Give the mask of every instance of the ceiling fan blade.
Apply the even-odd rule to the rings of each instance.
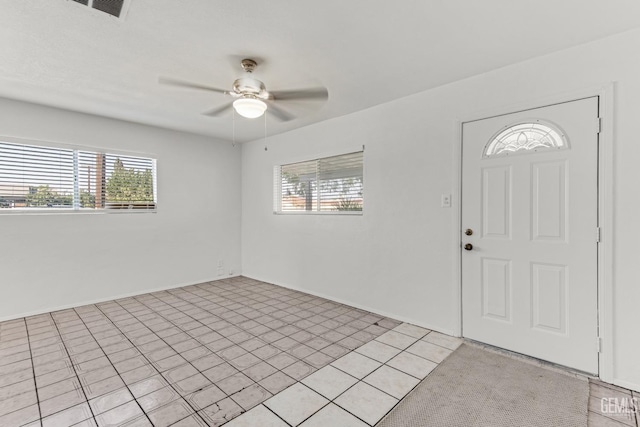
[[[294,90],[280,91],[270,92],[274,99],[279,101],[284,100],[326,100],[328,97],[328,90],[323,87],[321,88],[313,88]]]
[[[211,116],[213,117],[218,116],[222,113],[228,110],[232,105],[231,103],[227,103],[223,105],[204,112],[202,114],[207,116]]]
[[[277,118],[282,121],[289,121],[295,118],[293,115],[278,107],[271,102],[268,106],[267,111]]]
[[[159,83],[169,85],[181,87],[193,89],[205,90],[224,94],[228,92],[228,91],[214,87],[200,84],[196,83],[188,82],[176,79],[164,77],[159,77],[158,81]]]

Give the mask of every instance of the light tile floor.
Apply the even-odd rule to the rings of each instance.
[[[400,322],[324,299],[250,279],[239,277],[39,315],[0,323],[0,426],[150,426],[218,426],[261,403],[291,385],[305,386],[298,381],[397,326]]]
[[[227,427],[258,426],[264,425],[300,427],[328,426],[361,427],[374,426],[404,397],[442,361],[461,344],[461,340],[415,326],[403,323],[322,368],[228,423]]]
[[[238,277],[0,323],[0,426],[189,426],[268,427],[373,426],[458,346],[462,340],[323,299],[250,279]],[[631,391],[592,380],[589,419],[589,426],[637,426],[636,418],[601,413],[601,397],[639,397]]]

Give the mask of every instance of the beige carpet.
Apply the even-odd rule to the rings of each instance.
[[[535,427],[583,427],[587,425],[589,386],[585,380],[494,353],[471,345],[463,344],[442,363],[376,426],[379,427],[522,427],[526,426]]]

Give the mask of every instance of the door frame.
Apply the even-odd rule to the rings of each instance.
[[[580,99],[597,96],[599,100],[599,112],[601,123],[601,129],[598,140],[598,224],[601,234],[597,252],[598,260],[598,267],[597,279],[598,333],[600,340],[600,351],[598,359],[599,375],[600,379],[613,384],[614,378],[613,279],[614,183],[614,100],[617,83],[611,82],[603,86],[591,87],[580,90],[552,95],[511,105],[484,110],[454,122],[456,141],[453,145],[454,175],[452,200],[455,204],[454,215],[455,224],[452,235],[453,246],[453,275],[454,279],[456,324],[454,328],[457,332],[458,336],[462,336],[462,250],[461,246],[462,218],[462,157],[463,127],[464,123]]]

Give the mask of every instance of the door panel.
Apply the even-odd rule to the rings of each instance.
[[[566,317],[567,311],[566,302],[566,266],[541,264],[532,263],[532,326],[540,330],[564,334],[566,333]]]
[[[463,124],[462,173],[462,230],[473,229],[472,236],[461,235],[462,243],[474,245],[472,251],[462,249],[463,336],[591,373],[598,372],[597,335],[597,136],[598,98],[594,97]],[[508,135],[505,139],[489,145],[496,135]],[[523,123],[532,123],[530,133],[527,128]]]
[[[511,268],[509,260],[482,258],[482,278],[483,308],[482,312],[484,317],[507,321],[511,319],[510,295],[511,279]]]
[[[511,172],[509,167],[483,168],[482,186],[483,200],[482,199],[483,211],[483,227],[482,231],[484,237],[499,238],[510,238],[511,206],[511,199],[510,190]]]
[[[536,163],[532,165],[532,216],[532,240],[560,241],[565,242],[566,219],[565,211],[567,201],[566,196],[565,182],[566,164],[564,160],[560,162]]]

